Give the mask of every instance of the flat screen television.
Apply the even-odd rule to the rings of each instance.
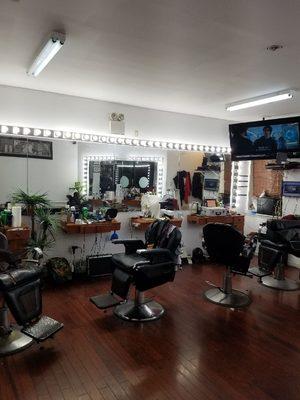
[[[204,180],[204,190],[211,191],[218,191],[219,184],[219,180],[218,179],[214,179],[206,178]]]
[[[236,161],[243,160],[268,159],[275,159],[277,153],[287,153],[289,158],[298,157],[300,156],[300,117],[293,117],[291,118],[285,118],[234,124],[229,125],[230,142],[232,153],[232,160]]]

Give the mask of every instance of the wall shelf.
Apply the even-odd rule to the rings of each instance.
[[[131,223],[133,227],[134,228],[141,231],[145,231],[156,219],[151,218],[137,217],[132,217],[131,219]],[[182,219],[180,218],[172,218],[174,219],[170,219],[171,224],[175,225],[175,226],[180,228],[182,224]]]
[[[61,221],[61,227],[64,232],[68,234],[86,234],[107,233],[112,231],[116,231],[121,229],[121,223],[115,220],[112,221],[98,222],[87,224],[88,223],[83,224],[67,223],[65,221]]]
[[[235,215],[213,216],[203,216],[195,214],[192,214],[187,216],[187,222],[193,224],[201,225],[205,225],[208,223],[223,223],[232,225],[238,230],[242,232],[243,232],[244,228],[244,216],[242,215]]]

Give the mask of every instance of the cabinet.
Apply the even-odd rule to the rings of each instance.
[[[5,234],[8,240],[8,247],[10,251],[15,252],[19,252],[25,250],[26,246],[30,237],[30,229],[27,227],[14,228],[10,227],[3,227],[2,229],[1,227],[1,232]]]

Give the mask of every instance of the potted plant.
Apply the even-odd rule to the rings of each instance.
[[[52,213],[51,215],[50,203],[46,193],[42,194],[37,193],[33,194],[29,194],[20,189],[12,196],[13,202],[22,204],[27,209],[27,213],[31,220],[31,237],[28,244],[27,249],[30,253],[34,253],[34,248],[40,248],[44,252],[46,249],[51,247],[55,242],[54,233],[57,227],[57,222]]]
[[[20,189],[12,195],[12,200],[14,203],[18,203],[22,204],[26,208],[28,216],[30,216],[31,220],[31,239],[36,239],[35,222],[35,217],[37,208],[42,207],[50,207],[50,202],[48,198],[46,193],[42,194],[37,193],[33,194],[27,193]]]

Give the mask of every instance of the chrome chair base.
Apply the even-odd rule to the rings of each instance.
[[[163,307],[158,303],[152,300],[150,301],[145,300],[143,303],[137,304],[137,302],[132,300],[128,300],[127,302],[116,307],[114,311],[115,315],[120,318],[127,321],[138,322],[142,322],[153,321],[159,319],[163,315],[165,311]]]
[[[1,357],[17,353],[31,346],[34,340],[20,331],[16,329],[13,329],[10,334],[6,336],[0,337],[0,357]]]
[[[276,279],[275,277],[271,276],[265,276],[267,277],[263,277],[261,282],[264,286],[279,290],[290,291],[299,290],[300,288],[300,282],[285,278],[281,279]]]
[[[249,296],[242,292],[232,289],[230,293],[226,293],[220,289],[218,288],[212,288],[214,289],[210,289],[204,293],[204,297],[211,302],[225,307],[234,308],[240,308],[248,306],[251,302],[251,300]]]

